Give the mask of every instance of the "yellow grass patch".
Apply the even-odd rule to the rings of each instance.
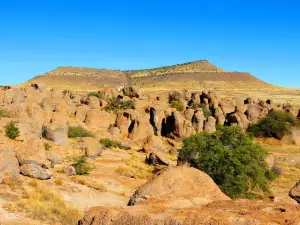
[[[24,196],[16,202],[14,204],[10,203],[5,206],[7,210],[15,212],[21,212],[28,213],[30,217],[44,221],[54,222],[58,222],[62,224],[77,224],[78,220],[82,217],[81,213],[70,205],[65,202],[59,194],[55,193],[48,188],[50,187],[43,186],[38,184],[37,186],[33,187],[29,187],[24,189]]]

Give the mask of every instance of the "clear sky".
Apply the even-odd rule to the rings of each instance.
[[[180,63],[202,59],[206,59],[223,69],[237,71],[247,71],[264,80],[281,86],[300,87],[300,4],[298,0],[287,0],[283,1],[269,0],[217,0],[213,1],[169,0],[84,0],[80,1],[74,0],[1,0],[0,5],[0,84],[16,84],[53,69],[59,66],[74,66],[117,69],[135,69],[148,68]]]

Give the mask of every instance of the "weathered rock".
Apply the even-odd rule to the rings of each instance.
[[[53,112],[55,109],[55,104],[50,100],[52,99],[47,98],[43,98],[42,102],[41,103],[41,107],[43,110]]]
[[[76,175],[76,171],[74,167],[72,166],[68,166],[64,168],[64,171],[67,176],[69,176]]]
[[[92,109],[99,109],[100,105],[100,103],[99,98],[98,98],[95,96],[89,96],[86,101],[86,104]]]
[[[20,167],[20,171],[22,175],[37,179],[44,180],[50,179],[52,175],[51,171],[43,168],[40,166],[36,164],[24,164],[24,165]]]
[[[190,120],[188,121],[192,121],[192,119],[194,115],[194,109],[187,109],[184,111],[184,115],[185,119]]]
[[[129,150],[131,149],[131,145],[123,141],[118,141],[117,144],[118,142],[118,146],[120,149]]]
[[[204,127],[204,131],[207,132],[212,133],[216,131],[216,119],[214,117],[210,116],[209,116],[205,122]]]
[[[168,160],[161,155],[162,154],[156,153],[150,152],[152,153],[148,153],[150,154],[146,156],[145,162],[151,165],[156,165],[154,166],[161,165],[168,166],[169,164]]]
[[[230,198],[225,195],[208,175],[204,173],[199,170],[189,167],[168,167],[168,168],[155,175],[152,179],[137,189],[133,195],[132,195],[128,204],[130,206],[134,205],[138,202],[147,201],[147,199],[156,198],[165,199],[165,201],[169,202],[176,199],[177,200],[180,198],[188,198],[190,199],[199,197],[206,198],[209,202],[221,200],[229,200]]]
[[[149,153],[150,152],[158,153],[159,152],[166,153],[167,151],[161,138],[156,136],[151,136],[149,137],[148,137],[143,146],[143,149],[144,151]]]
[[[187,120],[178,112],[173,112],[171,116],[168,118],[167,119],[166,128],[171,134],[171,135],[180,139],[190,136],[196,133],[195,130],[192,125],[192,122]]]
[[[170,103],[175,100],[176,101],[184,100],[183,99],[183,94],[181,92],[177,91],[172,91],[170,92],[169,93],[169,101]]]
[[[20,165],[29,164],[36,164],[46,168],[50,168],[50,163],[47,159],[44,143],[41,139],[32,139],[30,140],[25,142],[19,145],[16,149],[16,155],[19,161]]]
[[[153,128],[149,122],[149,118],[148,118],[145,116],[140,116],[133,120],[132,122],[129,128],[128,127],[129,133],[128,137],[133,140],[142,142],[147,138],[154,135],[154,133]]]
[[[85,137],[83,138],[78,138],[77,141],[78,145],[78,149],[80,149],[84,154],[86,156],[90,158],[95,158],[101,155],[103,151],[101,144],[95,138],[91,137]]]
[[[299,205],[300,203],[300,179],[293,187],[290,191],[289,194],[289,196],[293,199],[298,202]]]
[[[66,146],[70,144],[70,142],[68,138],[68,128],[66,125],[62,124],[48,124],[43,126],[43,137],[47,139],[52,141],[57,144],[60,145]]]
[[[134,86],[126,86],[125,88],[124,86],[123,93],[124,95],[129,97],[131,98],[135,97],[142,100],[147,99],[147,97],[142,93],[140,89]]]
[[[75,117],[76,119],[82,122],[84,122],[86,118],[87,114],[87,113],[90,109],[89,107],[85,105],[82,105],[76,108]]]
[[[91,128],[104,128],[108,129],[112,123],[113,124],[114,124],[116,116],[115,118],[115,114],[104,111],[95,110],[92,110],[88,111],[84,122]]]
[[[19,165],[19,163],[16,157],[14,156],[13,151],[9,150],[0,149],[0,184],[6,181],[17,180],[20,172]]]
[[[47,161],[48,159],[51,163],[53,165],[61,163],[62,159],[61,161],[61,157],[58,153],[51,151],[47,151],[46,153]]]
[[[119,138],[121,134],[121,132],[119,128],[114,126],[110,126],[108,130],[110,134],[111,134],[113,138]]]
[[[203,132],[204,123],[205,119],[205,117],[203,113],[203,111],[204,110],[201,109],[197,110],[194,114],[194,115],[192,119],[192,125],[196,132],[197,133]]]

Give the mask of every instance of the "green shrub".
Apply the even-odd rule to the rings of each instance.
[[[260,119],[258,123],[249,126],[249,127],[248,131],[252,133],[254,136],[259,137],[274,137],[278,139],[280,139],[286,134],[290,134],[292,130],[293,127],[298,127],[300,126],[300,122],[299,121],[295,116],[288,112],[280,111],[272,111],[266,116]]]
[[[68,136],[69,138],[84,137],[93,137],[93,134],[90,132],[86,130],[80,126],[74,127],[72,126],[68,128]]]
[[[3,117],[9,117],[9,115],[7,111],[6,110],[2,110],[1,108],[0,113],[0,118]]]
[[[91,92],[87,95],[90,96],[94,96],[100,99],[103,99],[104,97],[102,93],[98,92]]]
[[[48,143],[44,143],[45,150],[47,151],[51,150],[52,146]]]
[[[110,139],[101,139],[100,142],[103,147],[108,148],[114,148],[118,147],[118,142],[115,141]]]
[[[93,168],[91,164],[87,162],[87,158],[84,156],[82,156],[78,158],[72,165],[75,169],[77,175],[85,175],[90,173]]]
[[[179,151],[179,161],[189,162],[192,166],[210,175],[215,182],[221,189],[225,193],[232,198],[243,197],[251,198],[255,195],[251,194],[251,190],[257,190],[268,191],[268,180],[274,179],[275,175],[268,167],[265,161],[265,158],[267,154],[259,145],[255,144],[250,136],[242,131],[242,129],[238,127],[218,127],[218,131],[212,134],[206,133],[202,133],[194,135],[185,139],[183,148]]]
[[[121,101],[120,99],[114,98],[112,98],[108,100],[108,103],[106,107],[104,108],[109,111],[118,112],[120,110],[132,109],[135,106],[133,101],[130,100],[126,101]]]
[[[9,138],[14,140],[15,139],[19,136],[20,132],[19,133],[19,128],[17,127],[13,121],[12,121],[7,125],[6,130],[6,134]]]
[[[181,102],[177,100],[172,100],[171,105],[171,107],[176,109],[177,111],[181,112],[185,110],[184,104]]]
[[[211,113],[210,109],[208,109],[204,103],[200,103],[202,104],[195,104],[194,107],[195,111],[197,108],[201,108],[205,117],[208,118],[206,117],[212,116],[212,111]]]

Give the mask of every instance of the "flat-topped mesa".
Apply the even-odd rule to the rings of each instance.
[[[243,72],[232,72],[226,71],[214,65],[207,60],[199,60],[197,61],[150,69],[138,70],[126,70],[128,71],[102,69],[75,67],[68,66],[59,67],[47,73],[37,76],[29,81],[31,83],[44,83],[51,87],[55,87],[64,89],[91,90],[95,90],[102,87],[119,87],[128,84],[134,84],[145,87],[160,86],[171,88],[171,83],[173,89],[179,86],[181,90],[182,83],[187,81],[194,86],[207,82],[211,85],[212,80],[217,86],[217,82],[226,82],[226,84],[237,83],[252,84],[265,86],[267,83],[253,76],[249,73]]]

